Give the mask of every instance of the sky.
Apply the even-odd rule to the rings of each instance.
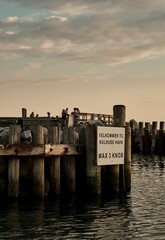
[[[0,106],[0,117],[22,116],[22,108],[27,108],[28,117],[32,111],[40,116],[47,116],[47,112],[51,112],[51,116],[61,115],[61,109],[68,107],[71,113],[74,107],[78,107],[81,112],[113,114],[113,106],[121,104],[126,106],[126,120],[134,119],[138,121],[150,122],[155,121],[165,121],[165,0],[74,0],[70,1],[62,0],[0,0]]]

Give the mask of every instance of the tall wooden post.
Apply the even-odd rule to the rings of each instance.
[[[114,126],[118,127],[122,127],[126,126],[126,119],[125,121],[126,117],[126,109],[124,105],[114,105],[113,108],[114,124]]]
[[[50,194],[55,195],[60,193],[60,184],[61,186],[60,177],[60,173],[61,169],[60,164],[60,157],[58,156],[54,156],[56,157],[51,157],[49,161],[50,163]],[[61,127],[51,126],[48,129],[48,139],[49,143],[56,144],[60,143],[60,135]]]
[[[8,196],[11,197],[18,197],[19,191],[19,176],[20,166],[20,162],[18,157],[10,157],[8,161]],[[20,125],[10,125],[9,128],[9,144],[15,144],[20,143],[20,139],[21,127]],[[14,150],[17,151],[17,149]]]
[[[113,110],[114,122],[114,126],[119,127],[125,127],[126,125],[126,110],[124,105],[114,105]],[[119,177],[118,175],[119,183],[119,190],[121,191],[125,190],[125,186],[124,173],[124,166],[122,165],[117,165],[112,167],[116,168],[116,170],[113,171],[117,174],[116,177],[117,179],[118,171],[118,167],[119,169]]]
[[[139,122],[139,150],[142,154],[144,150],[144,145],[143,141],[144,135],[144,131],[143,122]]]
[[[104,194],[108,194],[112,192],[117,192],[122,191],[125,189],[124,172],[124,166],[122,165],[105,165],[107,166],[102,166],[102,189]],[[115,105],[113,108],[114,127],[125,127],[126,124],[125,119],[125,106],[123,105]]]
[[[86,159],[85,152],[84,150],[84,154],[78,156],[77,155],[75,164],[76,168],[76,191],[80,197],[81,196],[84,195],[85,191],[86,183]],[[83,145],[86,146],[86,129],[85,124],[79,124],[81,125],[77,126],[77,130],[79,134],[79,139],[78,143]]]
[[[126,130],[125,135],[125,151],[124,168],[124,172],[125,188],[126,192],[129,192],[131,189],[131,129],[130,127],[126,127],[125,132]]]
[[[152,132],[151,147],[151,152],[154,153],[156,152],[156,146],[157,132],[157,123],[158,122],[154,121],[152,123]]]
[[[86,180],[87,192],[94,194],[101,194],[101,166],[97,166],[96,149],[97,144],[96,139],[97,134],[96,131],[96,126],[92,125],[87,125],[86,128]]]
[[[33,178],[34,190],[34,194],[35,196],[40,198],[44,198],[45,194],[45,181],[44,164],[44,157],[36,157],[34,158],[33,167]],[[31,127],[33,136],[33,143],[38,144],[43,144],[44,142],[44,134],[43,127],[39,125],[36,125]]]
[[[62,160],[62,190],[63,192],[67,192],[71,193],[75,192],[75,156],[64,156]],[[63,143],[66,144],[74,144],[75,142],[74,131],[74,127],[64,127],[63,130]]]
[[[22,118],[26,118],[27,116],[27,109],[26,108],[22,108]]]
[[[107,166],[102,166],[102,189],[104,193],[104,194],[108,194],[112,192],[116,192],[123,191],[125,187],[123,186],[125,185],[124,178],[124,166],[122,165],[105,165]],[[125,106],[123,105],[115,105],[113,108],[114,126],[119,127],[123,127],[126,125],[125,118]]]
[[[151,146],[150,131],[150,123],[148,122],[145,123],[145,127],[144,142],[144,153],[146,154],[150,154],[151,152]]]
[[[163,135],[165,126],[165,122],[163,121],[160,122],[159,137],[159,142],[158,153],[161,154],[163,153]]]
[[[133,154],[135,151],[136,153],[135,149],[137,149],[137,147],[135,141],[135,129],[134,122],[130,122],[130,125],[129,123],[131,130],[131,146]]]

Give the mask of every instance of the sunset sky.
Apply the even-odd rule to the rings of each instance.
[[[76,0],[72,1],[60,0],[0,0],[0,101],[0,117],[21,116],[21,108],[27,108],[29,114],[33,111],[40,116],[46,116],[48,111],[54,116],[60,115],[62,109],[68,107],[70,113],[76,106],[83,112],[90,112],[106,114],[113,114],[113,105],[122,104],[126,106],[126,118],[128,122],[132,118],[138,121],[165,121],[165,0]]]

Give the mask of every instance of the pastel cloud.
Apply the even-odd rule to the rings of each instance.
[[[20,19],[16,16],[11,16],[7,17],[7,18],[3,20],[3,22],[8,24],[9,23],[17,23],[19,20]]]
[[[12,31],[6,31],[6,34],[9,35],[14,35],[16,33]]]

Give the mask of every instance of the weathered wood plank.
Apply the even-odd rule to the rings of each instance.
[[[45,147],[45,156],[54,156],[71,155],[78,155],[83,153],[83,146],[71,144],[46,144]]]
[[[31,145],[21,144],[12,144],[14,145],[9,144],[7,145],[0,145],[0,156],[37,156],[44,155],[45,149],[44,144],[35,144]]]
[[[30,145],[24,144],[11,144],[5,145],[1,144],[0,147],[0,156],[42,156],[49,157],[53,156],[72,155],[79,155],[83,153],[83,147],[82,145],[66,144],[28,144]]]

